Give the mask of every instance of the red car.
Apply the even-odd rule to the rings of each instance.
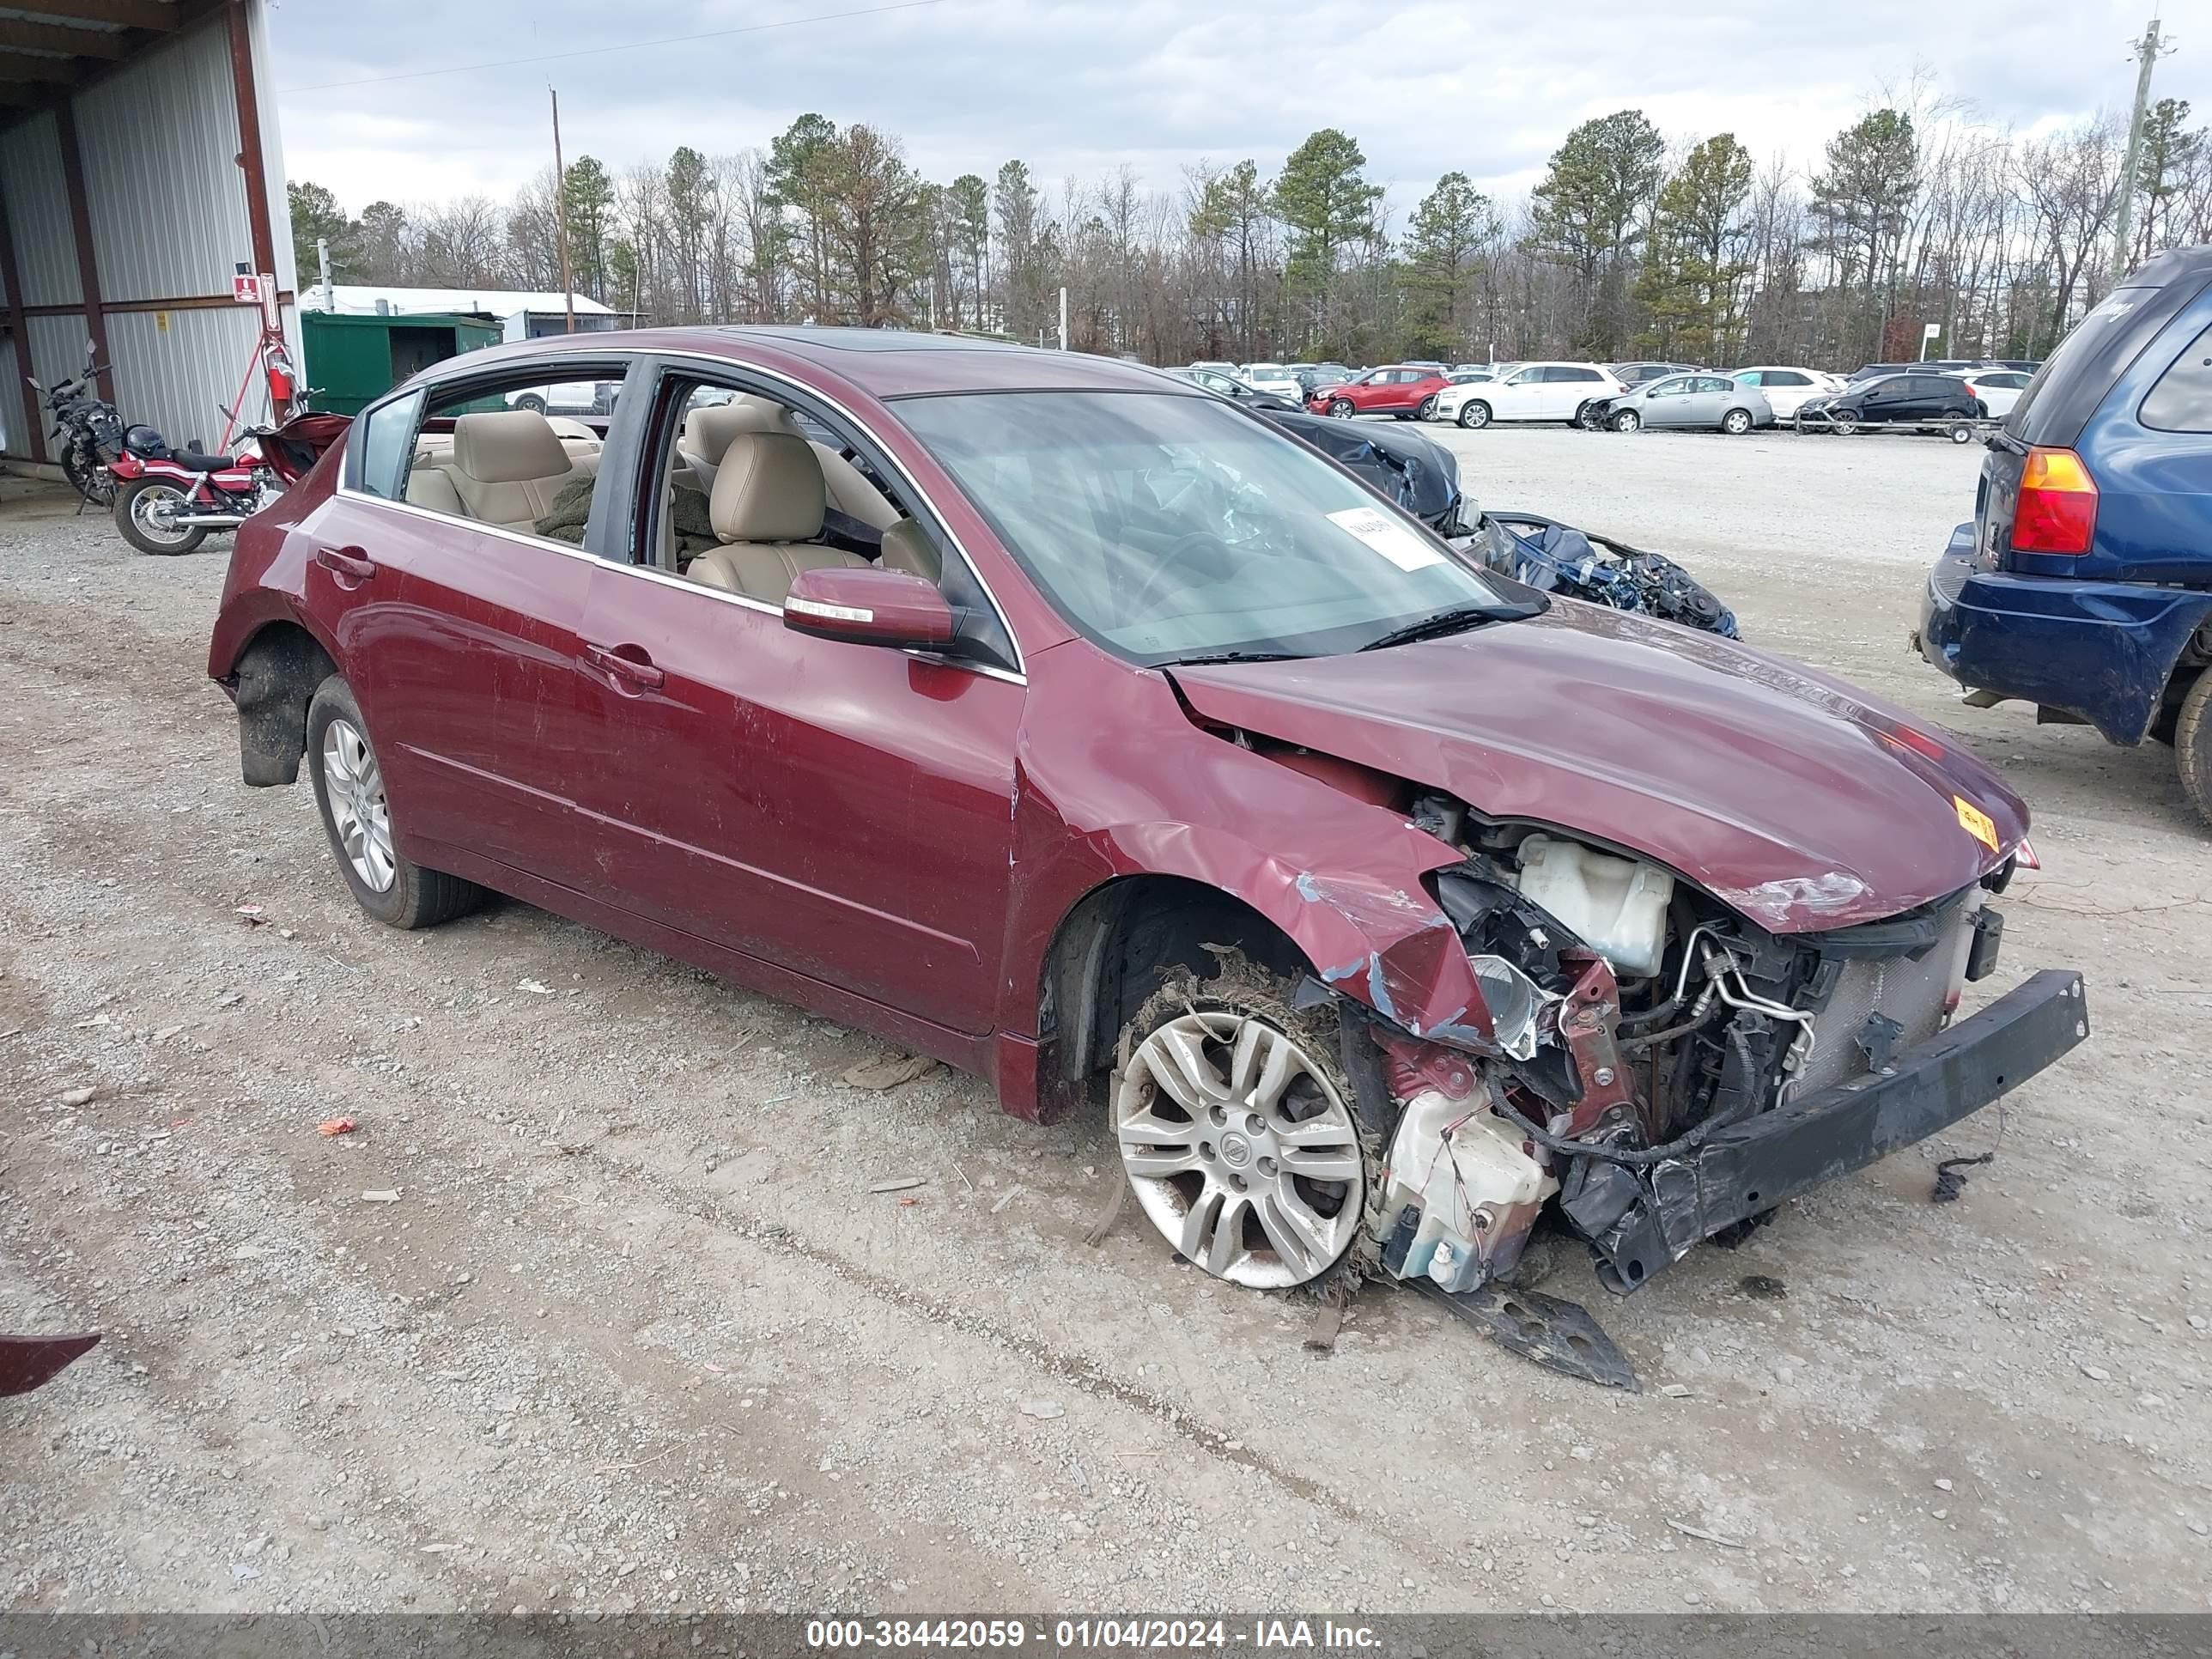
[[[1107,359],[880,331],[699,329],[543,338],[441,363],[365,411],[301,485],[239,530],[209,665],[237,705],[246,782],[292,783],[305,761],[342,877],[368,915],[400,928],[438,923],[494,890],[588,923],[982,1075],[1018,1116],[1101,1112],[1146,1217],[1206,1272],[1255,1287],[1384,1272],[1462,1298],[1512,1269],[1539,1211],[1554,1202],[1618,1290],[1634,1290],[1706,1237],[1947,1126],[2046,1066],[2087,1032],[2079,975],[2048,970],[1954,1025],[1962,982],[1992,970],[2000,929],[1989,902],[2027,859],[2023,804],[1976,761],[1845,685],[1723,639],[1540,594],[1488,574],[1320,453],[1218,398]],[[513,404],[530,386],[618,380],[615,413],[580,428]]]
[[[1443,371],[1430,368],[1393,365],[1372,368],[1352,380],[1317,390],[1307,404],[1311,412],[1348,419],[1360,413],[1386,413],[1407,420],[1427,416],[1435,398],[1452,384]]]

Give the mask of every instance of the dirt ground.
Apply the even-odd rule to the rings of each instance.
[[[2045,869],[2009,894],[2002,987],[2034,966],[2077,964],[2090,975],[2091,1044],[1958,1131],[1796,1204],[1737,1253],[1703,1249],[1632,1299],[1612,1299],[1575,1262],[1547,1287],[1589,1302],[1644,1372],[1645,1393],[1615,1394],[1534,1369],[1407,1294],[1370,1286],[1333,1358],[1302,1352],[1308,1310],[1180,1268],[1132,1208],[1098,1249],[1083,1239],[1120,1174],[1099,1124],[1036,1129],[1003,1117],[976,1081],[942,1072],[884,1093],[839,1085],[880,1043],[514,902],[412,936],[365,921],[335,873],[307,793],[241,787],[230,708],[203,674],[227,542],[179,561],[137,556],[102,520],[0,521],[0,1329],[105,1329],[104,1344],[52,1388],[0,1406],[0,1605],[22,1609],[1534,1610],[2200,1609],[2212,1605],[2212,1259],[2208,1259],[2208,848],[2160,749],[2124,752],[2014,708],[1972,712],[1905,650],[1922,570],[1971,501],[1979,451],[1929,441],[1602,435],[1501,429],[1449,435],[1476,491],[1679,554],[1739,610],[1748,638],[1841,672],[1958,733],[2032,801]],[[1952,1206],[1929,1202],[1934,1159],[1996,1148]]]

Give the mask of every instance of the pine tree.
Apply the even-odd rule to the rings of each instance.
[[[1532,193],[1530,247],[1576,272],[1583,319],[1578,344],[1601,356],[1616,356],[1626,333],[1626,262],[1642,237],[1641,222],[1663,175],[1664,139],[1641,111],[1631,109],[1590,119],[1576,127],[1550,159],[1547,175]]]
[[[1752,268],[1745,254],[1749,235],[1742,222],[1752,180],[1752,158],[1731,134],[1721,134],[1697,146],[1661,191],[1637,295],[1650,311],[1653,349],[1663,355],[1713,362],[1726,356],[1735,340],[1743,282]]]
[[[1469,337],[1467,324],[1470,282],[1501,228],[1490,198],[1474,189],[1466,173],[1455,171],[1444,173],[1413,211],[1401,255],[1400,284],[1406,298],[1405,337],[1408,356],[1456,358],[1468,349]]]
[[[1314,132],[1287,157],[1273,188],[1273,210],[1291,233],[1285,286],[1309,306],[1309,340],[1325,343],[1325,310],[1344,253],[1370,232],[1383,190],[1364,179],[1364,155],[1357,143],[1340,131],[1328,127]]]

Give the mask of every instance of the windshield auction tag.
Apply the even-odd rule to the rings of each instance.
[[[1398,523],[1374,508],[1360,507],[1328,514],[1329,520],[1405,571],[1410,572],[1446,562],[1444,555]]]

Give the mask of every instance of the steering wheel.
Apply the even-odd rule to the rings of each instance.
[[[1228,549],[1226,542],[1218,532],[1209,530],[1190,532],[1182,537],[1163,555],[1124,608],[1133,621],[1141,619],[1145,603],[1171,568],[1179,564],[1197,544],[1207,544],[1226,554]]]

